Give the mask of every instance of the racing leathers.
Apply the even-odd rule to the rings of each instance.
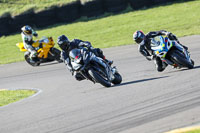
[[[70,47],[68,47],[64,50],[62,50],[61,55],[61,57],[63,61],[69,70],[75,78],[79,81],[86,79],[79,73],[75,72],[74,73],[71,63],[69,56],[69,53],[72,49],[79,48],[87,47],[89,51],[93,52],[96,56],[101,58],[104,59],[105,59],[105,55],[104,57],[103,52],[102,50],[98,48],[94,48],[92,47],[90,42],[86,41],[84,41],[77,39],[73,39],[75,40],[70,41],[69,46]]]
[[[21,34],[23,42],[25,49],[26,49],[31,53],[30,56],[31,59],[35,57],[37,53],[35,49],[32,45],[34,41],[33,40],[33,36],[37,37],[38,34],[33,30],[32,29],[32,34],[29,35],[24,33],[25,32],[21,32]]]
[[[150,32],[147,34],[145,36],[144,40],[140,43],[138,48],[140,53],[144,56],[145,56],[147,60],[152,60],[153,58],[156,65],[157,71],[162,72],[167,66],[167,64],[160,59],[160,57],[155,56],[152,50],[151,49],[151,39],[157,36],[162,35],[166,35],[168,36],[170,40],[174,40],[178,42],[181,45],[187,50],[188,48],[185,46],[184,46],[181,44],[180,43],[176,36],[171,33],[164,30],[159,30],[161,31],[154,31]]]

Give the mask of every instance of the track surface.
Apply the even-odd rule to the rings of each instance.
[[[15,89],[15,88],[24,89],[40,89],[42,92],[36,96],[29,98],[23,100],[0,108],[0,132],[3,133],[119,133],[160,133],[173,129],[200,123],[200,51],[200,36],[196,35],[179,39],[182,43],[188,46],[191,53],[191,57],[195,62],[195,68],[191,70],[181,69],[172,69],[169,65],[164,72],[160,73],[155,70],[154,63],[148,61],[138,53],[136,45],[131,45],[104,49],[104,53],[109,59],[113,59],[116,66],[123,77],[123,84],[109,88],[105,88],[98,84],[94,84],[88,81],[77,82],[66,69],[64,64],[55,64],[57,63],[43,65],[39,67],[32,67],[24,62],[9,64],[0,66],[0,89],[8,88]]]

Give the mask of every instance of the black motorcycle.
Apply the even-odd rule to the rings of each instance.
[[[120,74],[118,72],[116,68],[117,67],[112,67],[105,61],[102,58],[98,57],[93,53],[87,49],[85,48],[81,48],[83,49],[74,49],[70,51],[69,56],[71,60],[71,63],[73,70],[80,74],[85,78],[93,82],[94,83],[99,83],[104,86],[106,87],[110,87],[112,83],[115,84],[120,84],[122,80],[122,78]]]

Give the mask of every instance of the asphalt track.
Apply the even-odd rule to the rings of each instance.
[[[190,70],[184,69],[174,69],[169,66],[164,72],[157,72],[153,62],[148,61],[138,53],[136,45],[130,45],[104,49],[104,53],[109,59],[113,59],[116,66],[123,77],[123,81],[121,85],[108,88],[102,87],[101,85],[86,81],[79,82],[74,79],[66,69],[64,64],[51,63],[42,65],[39,67],[32,67],[24,62],[9,64],[0,66],[0,89],[39,89],[40,93],[32,97],[0,108],[0,133],[139,133],[162,133],[177,128],[193,125],[200,123],[200,51],[200,35],[185,37],[180,39],[182,43],[188,46],[192,58],[195,62],[195,68]]]

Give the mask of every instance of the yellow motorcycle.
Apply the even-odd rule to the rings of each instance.
[[[24,55],[25,59],[27,63],[33,66],[39,66],[41,62],[42,63],[49,62],[57,60],[59,63],[63,61],[60,59],[60,55],[61,51],[54,47],[55,44],[52,37],[43,37],[42,39],[35,41],[32,45],[35,49],[37,51],[37,55],[36,58],[32,59],[31,60],[30,55],[31,53],[26,49],[25,48],[23,43],[17,43],[16,46],[19,47],[20,51],[25,52]]]

